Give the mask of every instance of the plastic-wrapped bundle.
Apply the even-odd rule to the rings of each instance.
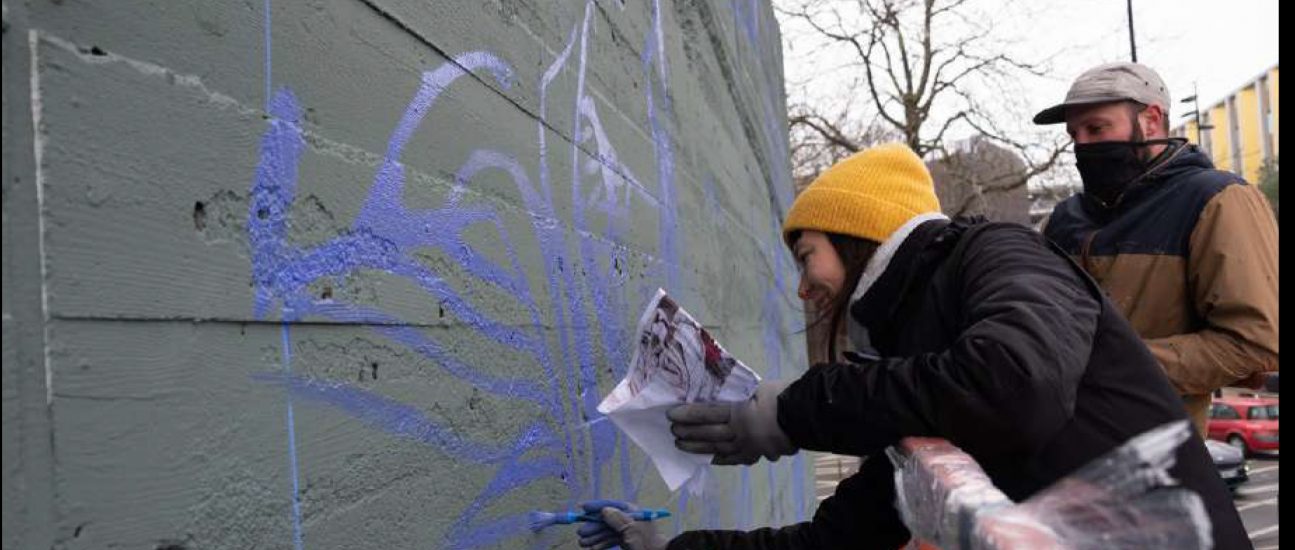
[[[887,452],[895,466],[897,506],[904,521],[915,539],[922,539],[945,548],[968,547],[962,543],[972,536],[975,521],[978,515],[1013,505],[1012,501],[994,486],[989,478],[971,456],[963,452],[946,440],[933,438],[904,438],[898,448],[888,448]]]
[[[945,550],[958,549],[976,550],[1138,548],[1210,548],[1210,523],[1201,499],[1193,492],[1176,484],[1167,471],[1175,460],[1175,449],[1190,437],[1190,423],[1181,421],[1164,425],[1136,437],[1019,504],[1012,503],[993,483],[973,459],[945,440],[909,437],[887,452],[896,466],[897,505],[915,540],[927,541]]]

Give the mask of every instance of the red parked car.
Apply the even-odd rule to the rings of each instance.
[[[1224,397],[1215,398],[1211,406],[1208,424],[1208,438],[1224,441],[1248,454],[1257,451],[1279,451],[1279,399],[1257,397]]]

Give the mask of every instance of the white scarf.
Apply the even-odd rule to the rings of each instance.
[[[927,221],[938,220],[949,220],[947,216],[938,212],[916,215],[893,232],[878,248],[868,262],[849,303],[852,304],[861,299],[887,269],[895,254],[916,228]],[[847,330],[852,346],[857,350],[865,350],[871,348],[865,329],[848,314],[849,321]]]

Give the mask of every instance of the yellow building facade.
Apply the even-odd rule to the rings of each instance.
[[[1278,90],[1279,67],[1275,65],[1221,100],[1201,110],[1201,122],[1208,128],[1198,133],[1197,121],[1191,120],[1172,129],[1170,136],[1184,137],[1197,144],[1210,155],[1216,168],[1241,174],[1248,182],[1258,183],[1260,168],[1266,161],[1277,158],[1279,149],[1279,113]]]

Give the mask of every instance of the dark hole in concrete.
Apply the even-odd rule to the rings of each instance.
[[[156,550],[187,550],[187,547],[180,543],[168,542],[159,543],[156,547]]]
[[[332,290],[331,286],[325,286],[321,292],[321,299],[327,300],[332,298],[333,294],[333,290]]]
[[[443,303],[439,304],[438,305],[438,314],[439,318],[444,318],[445,313],[444,310]]]
[[[194,206],[193,215],[194,226],[196,230],[201,231],[205,229],[206,225],[206,219],[205,204],[201,201],[197,201]]]
[[[74,538],[78,538],[82,532],[83,528],[86,524],[80,524],[75,528],[74,533]]]
[[[89,51],[90,54],[97,56],[103,56],[107,55],[106,52],[97,46],[92,46]]]
[[[370,365],[371,373],[371,378],[375,381],[378,377],[378,363],[373,361]]]
[[[257,210],[257,217],[262,220],[266,219],[269,214],[268,209],[262,208]]]

